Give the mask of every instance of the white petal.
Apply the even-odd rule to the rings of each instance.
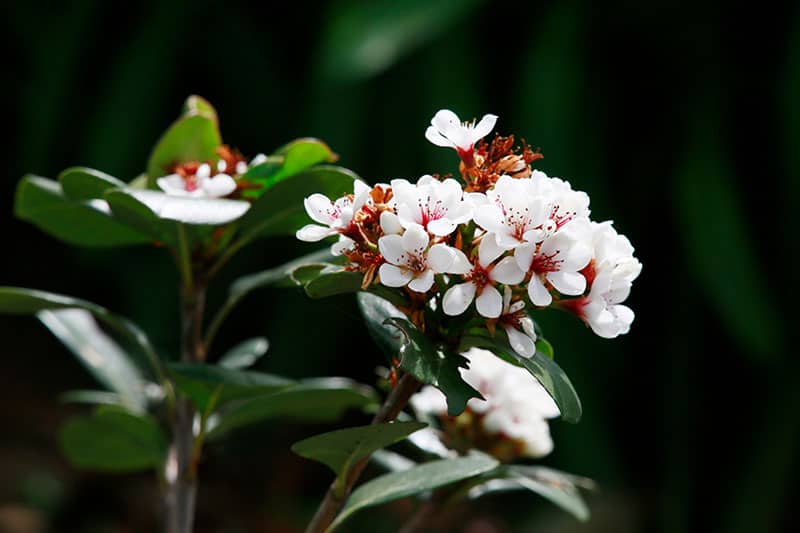
[[[405,250],[403,247],[402,238],[400,235],[387,235],[379,239],[378,243],[381,254],[389,263],[395,264],[399,264],[404,260]]]
[[[235,167],[236,174],[244,174],[248,169],[248,165],[243,161],[238,161]]]
[[[419,207],[415,205],[413,206],[406,203],[400,203],[397,208],[397,214],[402,227],[407,228],[414,224],[420,224],[422,221],[422,215]]]
[[[534,305],[541,306],[548,306],[552,301],[552,297],[538,275],[533,275],[528,286],[528,294]]]
[[[505,257],[493,267],[490,273],[490,279],[508,285],[514,285],[523,281],[525,274],[518,266],[514,257]]]
[[[456,257],[456,250],[444,244],[437,244],[432,246],[428,253],[427,260],[429,267],[436,273],[447,273],[452,267]]]
[[[430,290],[434,282],[434,274],[432,270],[428,269],[415,276],[413,280],[409,282],[408,287],[415,292],[424,293]]]
[[[334,208],[333,203],[324,195],[316,193],[304,199],[304,206],[310,218],[319,223],[329,225],[333,223],[335,219],[332,215]]]
[[[581,274],[577,272],[569,272],[559,271],[557,272],[551,272],[546,275],[549,282],[561,293],[567,295],[582,295],[586,288],[586,278]]]
[[[478,252],[480,266],[487,267],[496,259],[502,255],[505,250],[499,246],[494,238],[488,233],[481,241]]]
[[[223,173],[226,171],[227,167],[227,163],[224,159],[220,159],[217,163],[216,167],[218,172]]]
[[[343,235],[340,235],[339,240],[331,246],[331,253],[336,256],[342,255],[343,252],[353,247],[356,242],[352,239]]]
[[[251,167],[259,165],[267,161],[267,157],[264,153],[259,153],[250,161],[249,166]]]
[[[397,215],[390,211],[382,211],[380,218],[380,222],[381,228],[386,235],[394,234],[398,234],[402,232],[403,228]]]
[[[426,139],[435,145],[442,147],[448,147],[455,148],[455,144],[450,141],[439,132],[437,128],[433,126],[429,126],[426,130],[425,135]]]
[[[476,288],[474,284],[469,282],[456,285],[450,288],[445,294],[443,300],[443,308],[446,315],[455,316],[462,314],[468,308],[475,296]]]
[[[188,194],[185,188],[185,183],[182,177],[177,174],[173,174],[159,178],[156,181],[157,185],[166,193],[172,195],[184,196]]]
[[[200,180],[200,185],[209,197],[223,197],[228,195],[235,191],[237,186],[235,180],[230,176],[226,174],[219,174],[211,178]]]
[[[454,248],[455,257],[452,265],[447,273],[463,275],[466,274],[472,270],[473,266],[472,264],[463,252],[463,251]]]
[[[512,292],[509,286],[505,286],[503,294],[503,314],[507,313],[512,312],[511,307]],[[516,302],[519,303],[521,302]]]
[[[437,236],[445,236],[450,234],[456,229],[457,225],[453,221],[448,218],[442,218],[436,220],[430,221],[427,226],[428,231]]]
[[[162,218],[171,219],[191,224],[199,224],[216,225],[229,223],[241,217],[250,207],[250,203],[245,201],[211,198],[184,197],[167,195],[158,191],[125,189],[126,192],[144,204]]]
[[[536,245],[530,242],[518,246],[514,251],[514,257],[520,269],[526,272],[530,269],[536,250]]]
[[[195,174],[198,179],[202,179],[210,177],[211,167],[206,163],[199,166]]]
[[[300,229],[296,233],[296,238],[302,241],[309,242],[317,242],[336,233],[336,231],[324,226],[309,224]]]
[[[405,232],[402,236],[402,245],[405,251],[421,256],[429,244],[429,237],[427,232],[419,224],[413,224],[407,228]]]
[[[440,132],[445,135],[450,131],[456,127],[461,127],[461,122],[458,116],[453,111],[446,109],[442,109],[435,114],[431,121],[431,125],[435,127]]]
[[[519,240],[508,233],[507,229],[504,228],[504,231],[494,234],[496,242],[499,247],[504,250],[510,250],[514,249],[522,243]]]
[[[413,273],[406,269],[402,269],[394,265],[385,263],[380,266],[379,272],[380,282],[384,285],[390,287],[401,287],[406,285],[413,277]]]
[[[486,114],[477,124],[474,129],[471,136],[473,143],[482,138],[492,131],[496,123],[498,116],[491,114]]]
[[[501,209],[497,206],[492,204],[484,204],[476,208],[474,212],[474,219],[477,224],[487,231],[492,232],[501,232],[506,230],[506,229],[503,223],[503,217]]]
[[[529,358],[534,355],[536,350],[535,343],[529,336],[510,326],[503,326],[507,334],[509,342],[514,351],[524,357]]]
[[[500,316],[502,311],[502,297],[499,291],[492,285],[486,285],[476,299],[476,306],[479,314],[487,318],[496,318]]]

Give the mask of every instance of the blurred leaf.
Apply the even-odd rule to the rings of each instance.
[[[186,102],[183,115],[164,133],[157,143],[150,156],[147,166],[147,174],[149,178],[149,184],[152,189],[155,185],[155,179],[169,173],[169,166],[179,162],[215,160],[218,158],[215,151],[223,142],[219,131],[216,113],[208,102],[197,96],[191,96]]]
[[[125,472],[160,467],[164,460],[167,448],[166,440],[157,422],[149,416],[139,416],[114,408],[102,408],[92,415],[70,418],[60,432],[60,444],[66,456],[74,466],[94,470],[114,472]]]
[[[320,462],[330,467],[340,480],[346,475],[353,464],[366,457],[370,456],[373,452],[402,440],[415,431],[424,428],[427,424],[416,422],[394,422],[347,428],[314,436],[294,444],[291,449],[295,453],[303,457]]]
[[[161,364],[149,340],[142,330],[132,322],[120,316],[113,314],[106,309],[96,304],[83,300],[48,292],[16,287],[0,287],[0,313],[23,315],[34,314],[42,311],[74,308],[87,310],[96,318],[130,339],[142,350],[147,362],[160,380],[162,375]]]
[[[174,233],[174,222],[207,227],[228,224],[242,217],[250,209],[250,204],[245,201],[220,198],[195,198],[170,195],[159,191],[129,189],[108,191],[105,196],[115,216],[144,231],[149,229],[153,234],[163,235]]]
[[[464,351],[472,347],[480,347],[488,350],[509,363],[525,368],[545,389],[553,399],[560,410],[562,419],[572,423],[577,423],[582,415],[582,407],[579,397],[567,375],[551,358],[549,354],[545,354],[539,351],[540,346],[537,342],[537,352],[530,358],[522,357],[513,350],[509,344],[505,332],[499,328],[495,331],[494,339],[486,329],[470,329],[462,339],[458,351]],[[541,346],[546,348],[549,344]]]
[[[61,172],[58,178],[64,195],[71,200],[80,201],[102,198],[105,191],[109,189],[127,187],[126,183],[100,171],[85,167],[71,167]]]
[[[382,351],[390,358],[395,357],[399,354],[404,342],[404,335],[396,328],[385,323],[388,318],[397,318],[404,319],[406,316],[387,300],[376,295],[364,292],[358,292],[357,299],[359,308],[370,335]]]
[[[294,235],[298,229],[311,221],[305,211],[303,199],[315,193],[320,193],[334,199],[346,194],[353,194],[353,181],[359,177],[351,171],[341,167],[325,165],[321,165],[299,173],[274,185],[252,204],[251,208],[240,221],[241,241],[245,243],[259,237],[279,235]]]
[[[540,335],[537,339],[535,344],[537,353],[543,355],[551,360],[554,359],[554,350],[552,344]]]
[[[73,201],[66,198],[59,183],[55,181],[35,176],[28,175],[21,180],[17,187],[14,210],[17,217],[35,225],[45,232],[58,239],[73,245],[94,246],[119,246],[149,243],[151,238],[113,219],[102,205],[93,206],[88,203]]]
[[[338,81],[354,81],[376,75],[387,69],[405,55],[426,44],[456,25],[480,3],[476,0],[407,0],[400,2],[389,0],[374,0],[370,2],[342,2],[332,5],[328,29],[323,35],[321,47],[323,72],[330,79]]]
[[[95,405],[105,405],[116,406],[124,408],[125,406],[121,396],[116,393],[104,391],[86,390],[73,390],[63,393],[58,399],[65,403],[77,403]]]
[[[372,456],[371,461],[389,472],[396,472],[408,470],[416,465],[416,462],[404,456],[394,452],[382,449],[383,450],[377,450]]]
[[[269,157],[266,162],[249,168],[242,178],[259,183],[264,187],[261,191],[269,188],[286,178],[320,163],[330,163],[336,161],[337,157],[325,143],[317,139],[311,138],[302,138],[291,142],[277,150],[274,155]]]
[[[180,363],[176,362],[168,364],[168,369],[179,391],[190,398],[200,412],[204,412],[234,400],[267,395],[294,385],[294,381],[278,376],[252,371],[237,370],[214,365],[195,363]]]
[[[209,439],[217,438],[234,429],[276,418],[282,418],[297,422],[326,422],[338,419],[349,409],[360,408],[376,404],[377,398],[373,390],[344,378],[321,378],[301,381],[298,385],[276,393],[247,400],[232,406],[224,411],[214,425],[210,424],[208,435]]]
[[[269,343],[267,339],[263,337],[256,337],[258,338],[249,339],[238,344],[222,356],[219,361],[218,365],[225,368],[234,369],[243,369],[251,366],[266,353],[269,347]]]
[[[420,381],[434,386],[441,390],[447,398],[448,416],[456,416],[463,412],[470,397],[483,399],[479,392],[464,381],[460,374],[459,368],[468,368],[470,362],[463,356],[453,352],[445,351],[440,347],[436,346],[408,320],[396,317],[392,317],[385,320],[385,324],[395,327],[403,334],[404,340],[403,345],[399,353],[400,359],[400,367],[414,376]]]
[[[336,519],[331,525],[330,530],[335,529],[357,511],[430,490],[479,475],[496,468],[499,464],[497,460],[484,454],[466,457],[438,460],[416,466],[408,470],[386,474],[361,485],[352,494]]]
[[[595,484],[590,480],[573,476],[547,467],[510,465],[502,467],[495,471],[486,475],[487,480],[471,488],[468,494],[469,499],[476,499],[491,493],[512,490],[529,490],[543,497],[570,514],[583,523],[589,520],[590,512],[578,489],[577,484],[589,488],[593,488]]]
[[[240,298],[251,291],[259,288],[271,286],[292,287],[296,285],[291,279],[291,274],[297,269],[302,266],[312,264],[321,264],[323,265],[334,258],[330,252],[330,248],[324,248],[301,257],[274,268],[241,277],[234,281],[230,289],[230,297]]]
[[[145,381],[138,368],[134,365],[129,356],[113,339],[100,329],[90,313],[82,309],[63,309],[61,310],[44,310],[37,313],[39,319],[77,358],[90,373],[102,384],[110,390],[118,393],[121,403],[131,411],[141,413],[146,410]]]

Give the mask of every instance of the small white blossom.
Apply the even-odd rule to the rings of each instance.
[[[499,178],[494,187],[486,193],[488,202],[476,208],[474,218],[477,224],[492,234],[500,247],[506,250],[514,248],[525,242],[538,242],[544,234],[543,226],[548,219],[549,207],[546,197],[537,193],[530,178],[519,179],[504,175]]]
[[[462,159],[471,159],[475,143],[487,135],[494,127],[498,117],[488,113],[477,123],[461,122],[457,115],[449,110],[443,109],[436,113],[425,133],[426,138],[432,143],[438,146],[454,148]]]
[[[536,347],[535,342],[537,338],[534,327],[533,321],[524,310],[525,305],[524,301],[519,300],[512,303],[512,292],[510,288],[506,286],[504,290],[503,299],[503,308],[498,321],[505,331],[508,337],[509,342],[514,351],[523,357],[530,358],[536,353]]]
[[[538,195],[547,198],[548,207],[547,220],[544,226],[545,233],[548,234],[558,230],[571,221],[577,219],[588,219],[590,212],[589,207],[590,199],[586,192],[573,190],[569,182],[556,178],[549,177],[543,172],[534,170],[530,178],[534,190]]]
[[[218,198],[226,196],[236,190],[236,182],[229,174],[221,173],[211,176],[211,166],[205,163],[200,165],[194,175],[186,177],[176,174],[171,174],[157,179],[156,183],[166,194],[176,196],[184,196],[198,198]]]
[[[455,179],[438,180],[427,174],[418,180],[415,185],[403,179],[396,179],[391,181],[399,221],[403,227],[407,228],[414,224],[420,225],[433,235],[440,236],[446,236],[453,232],[459,224],[469,221],[472,215],[472,204],[464,201],[461,185]]]
[[[381,237],[378,242],[380,252],[387,262],[381,265],[379,275],[381,283],[390,287],[398,287],[407,286],[415,292],[425,293],[433,286],[435,273],[444,273],[451,268],[456,256],[456,250],[444,244],[437,244],[429,248],[430,238],[427,232],[419,225],[415,224],[410,226],[402,235],[392,234]]]
[[[465,281],[448,289],[443,298],[443,309],[446,315],[454,316],[462,314],[475,299],[478,313],[487,318],[498,318],[502,311],[502,296],[495,286],[496,283],[511,285],[519,283],[524,279],[524,273],[518,266],[513,257],[506,257],[495,264],[493,263],[505,252],[488,233],[481,241],[478,248],[478,255],[473,264],[460,250],[455,250],[456,258],[448,273],[461,275]]]
[[[333,202],[327,196],[317,193],[313,194],[304,200],[305,209],[310,217],[321,225],[309,224],[297,231],[296,236],[299,240],[310,242],[316,242],[333,235],[340,234],[348,229],[355,213],[369,200],[370,186],[357,179],[354,183],[354,194],[342,197]],[[353,240],[344,235],[340,235],[340,239],[332,248],[332,252],[338,255],[353,244]]]

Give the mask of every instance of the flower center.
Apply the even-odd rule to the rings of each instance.
[[[488,285],[491,281],[489,275],[489,271],[483,267],[477,263],[469,273],[465,275],[465,281],[473,283],[479,290]]]
[[[429,222],[443,218],[447,214],[448,210],[443,204],[441,200],[432,201],[430,194],[424,199],[418,199],[418,206],[420,210],[421,218],[421,225],[426,228]]]
[[[562,213],[558,213],[560,206],[559,204],[554,204],[551,208],[549,219],[555,224],[554,231],[559,229],[574,218],[578,214],[574,211],[566,211]]]
[[[547,254],[537,253],[534,257],[531,264],[530,270],[537,274],[544,274],[550,272],[556,272],[560,270],[560,266],[563,262],[563,259],[555,259],[559,254],[561,250],[555,250],[554,252]]]

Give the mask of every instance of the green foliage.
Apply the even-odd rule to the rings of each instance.
[[[97,410],[93,415],[75,417],[67,421],[60,433],[60,444],[66,456],[74,466],[94,470],[114,472],[127,472],[159,467],[163,463],[167,448],[166,439],[156,421],[151,417],[144,415],[136,415],[117,408],[104,407]]]
[[[353,492],[348,501],[331,526],[330,530],[334,530],[357,511],[437,488],[482,474],[496,468],[499,464],[497,460],[485,454],[477,454],[469,457],[437,460],[413,467],[407,470],[386,474],[363,484]]]
[[[419,422],[393,422],[348,428],[317,435],[296,443],[292,447],[292,451],[303,457],[320,462],[331,468],[342,483],[350,467],[361,459],[368,457],[375,451],[400,441],[412,433],[427,426]]]
[[[288,177],[296,174],[320,163],[331,163],[336,161],[337,157],[327,144],[317,139],[309,138],[302,138],[294,141],[278,149],[266,162],[249,168],[242,178],[259,184],[267,190],[277,183]]]
[[[370,293],[360,292],[357,296],[358,306],[370,335],[382,351],[389,357],[395,357],[399,354],[404,342],[403,334],[393,327],[386,324],[386,320],[393,317],[402,319],[406,316],[387,300]]]
[[[114,177],[94,169],[83,167],[71,167],[61,172],[58,178],[64,195],[71,200],[80,201],[96,199],[102,198],[104,192],[110,189],[126,187],[126,184]]]
[[[240,277],[232,284],[229,292],[230,298],[241,298],[251,291],[259,288],[272,286],[285,287],[295,287],[296,283],[292,278],[294,273],[301,267],[308,265],[324,265],[334,258],[330,252],[330,248],[326,248],[316,251],[274,268]]]
[[[219,366],[232,369],[243,369],[251,366],[256,363],[259,359],[265,355],[269,347],[269,343],[267,339],[263,337],[256,337],[256,338],[245,340],[235,346],[221,357],[218,363]]]

